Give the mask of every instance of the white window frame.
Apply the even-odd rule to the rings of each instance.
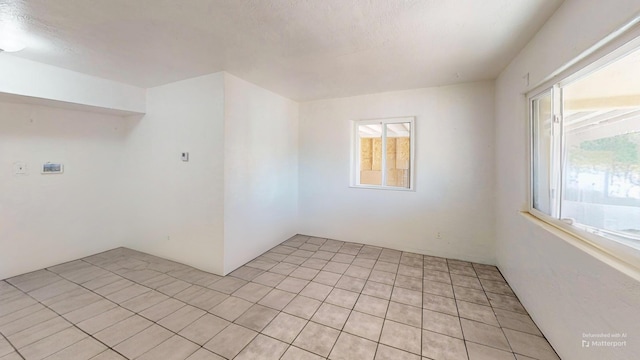
[[[611,264],[636,278],[640,277],[640,251],[634,248],[604,236],[607,231],[580,224],[575,224],[558,218],[561,213],[562,183],[563,155],[556,157],[555,171],[560,171],[560,176],[551,181],[557,181],[556,188],[558,192],[552,202],[552,216],[535,209],[533,200],[534,190],[534,140],[533,101],[549,91],[552,95],[552,104],[554,120],[562,132],[562,95],[561,88],[610,64],[630,53],[640,49],[640,17],[637,17],[601,41],[575,59],[559,69],[538,85],[525,94],[527,102],[528,137],[529,141],[528,212],[540,220],[572,236],[580,242],[580,246],[586,245],[586,249],[602,255]],[[564,133],[551,141],[555,141],[563,150],[564,142]]]
[[[350,174],[350,187],[354,188],[392,190],[397,191],[415,191],[415,117],[411,116],[399,117],[375,119],[352,120],[351,162],[350,165],[351,169]],[[382,148],[384,153],[386,150],[387,124],[410,123],[410,157],[409,180],[409,188],[384,185],[386,182],[386,156],[382,155],[381,174],[382,178],[381,185],[360,184],[360,147],[361,147],[358,127],[362,125],[380,124],[382,133]]]

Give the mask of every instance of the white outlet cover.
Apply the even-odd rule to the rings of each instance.
[[[28,168],[26,163],[24,162],[14,162],[13,165],[14,174],[19,175],[27,175],[28,173]]]

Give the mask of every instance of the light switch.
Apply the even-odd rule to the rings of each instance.
[[[181,156],[182,161],[187,162],[189,161],[189,153],[187,152],[183,152],[182,151]]]

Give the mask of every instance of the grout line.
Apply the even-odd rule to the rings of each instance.
[[[0,333],[0,335],[13,349],[17,355],[24,360],[25,360],[24,356],[22,355],[14,345],[13,343],[9,341],[9,340],[4,334]],[[10,353],[6,355],[10,355],[12,353]]]
[[[220,281],[227,276],[220,277],[207,286],[205,286],[193,283],[192,280],[184,280],[168,274],[171,272],[176,271],[175,269],[171,270],[165,270],[165,271],[153,269],[148,269],[149,265],[151,265],[151,261],[144,256],[140,257],[136,256],[137,253],[144,255],[148,255],[131,249],[131,253],[123,252],[119,254],[112,258],[110,257],[102,259],[97,259],[98,264],[95,264],[84,259],[92,257],[99,254],[92,255],[88,257],[80,259],[67,262],[68,263],[76,261],[82,261],[94,267],[102,269],[120,278],[108,284],[105,284],[98,288],[96,290],[109,285],[121,279],[124,279],[140,286],[147,288],[151,291],[154,291],[167,297],[167,299],[174,299],[185,305],[158,320],[159,321],[163,319],[188,306],[205,311],[205,314],[204,314],[188,324],[185,328],[189,326],[207,314],[212,314],[213,316],[217,316],[209,311],[223,302],[221,302],[208,309],[204,309],[200,307],[192,305],[188,302],[177,299],[175,296],[179,294],[193,286],[198,286],[204,289],[218,292],[224,294],[226,299],[233,295],[234,293],[245,285],[253,281],[256,277],[251,280],[246,280],[231,276],[233,279],[237,279],[241,280],[245,282],[240,288],[236,289],[230,293],[224,292],[208,287]],[[134,271],[145,270],[145,269],[152,270],[158,272],[158,275],[150,278],[151,279],[163,275],[167,276],[175,280],[170,283],[164,285],[168,285],[174,282],[178,281],[182,281],[190,285],[186,288],[180,291],[171,295],[164,293],[144,284],[137,280],[129,279],[126,275]],[[346,274],[345,274],[350,266],[356,266],[352,264],[358,257],[359,253],[368,245],[359,244],[358,252],[354,255],[350,253],[343,253],[339,251],[347,244],[354,244],[356,243],[342,242],[341,241],[342,245],[338,249],[334,251],[330,251],[334,256],[338,254],[343,254],[350,255],[354,257],[349,263],[346,263],[348,266],[343,273],[339,273],[338,275],[340,275],[338,279],[327,296],[321,301],[318,307],[310,317],[309,319],[303,319],[306,323],[302,329],[290,343],[285,342],[288,346],[282,356],[283,356],[290,347],[294,346],[293,343],[299,336],[309,323],[313,317],[324,303],[326,299],[333,290],[338,289],[335,285],[346,276],[351,276]],[[114,304],[115,307],[106,311],[109,311],[118,307],[124,309],[149,321],[153,324],[155,324],[167,330],[172,334],[169,338],[173,337],[173,335],[177,335],[193,343],[190,339],[186,338],[174,331],[165,327],[150,319],[149,319],[139,313],[160,303],[155,304],[144,309],[139,312],[136,312],[128,309],[119,304],[112,301],[105,296],[97,293],[93,290],[87,288],[82,284],[84,284],[97,278],[84,281],[83,283],[79,283],[75,281],[70,280],[64,276],[66,272],[56,273],[52,271],[47,269],[42,269],[53,274],[80,287],[81,288],[88,290],[88,291],[97,295],[102,299],[104,299]],[[339,331],[339,333],[327,356],[329,356],[335,347],[340,336],[344,331],[347,322],[348,322],[352,315],[356,305],[363,295],[363,291],[367,283],[367,282],[371,281],[375,283],[379,283],[376,281],[370,280],[371,274],[374,271],[375,265],[378,261],[383,261],[380,258],[385,248],[380,248],[380,251],[377,255],[375,259],[365,258],[362,259],[367,259],[374,260],[374,263],[372,267],[366,269],[369,269],[369,273],[365,279],[359,278],[355,278],[360,280],[364,280],[364,283],[361,289],[357,292],[357,296],[355,301],[352,307],[347,310],[349,310],[349,314],[347,318]],[[387,320],[387,317],[392,300],[394,290],[396,286],[400,270],[400,266],[406,265],[402,263],[402,257],[407,252],[398,251],[400,254],[400,258],[398,261],[398,267],[394,275],[392,284],[380,283],[386,285],[391,286],[391,293],[388,299],[383,299],[388,302],[387,307],[383,320],[383,325],[380,331],[380,334],[376,342],[376,349],[375,354],[377,355],[378,350],[380,345],[380,341],[384,328],[384,324]],[[120,258],[127,258],[146,263],[146,266],[142,268],[136,268],[132,269],[120,268],[116,270],[110,270],[103,267],[109,262],[113,262],[114,260]],[[420,346],[421,350],[419,356],[422,356],[422,341],[424,340],[422,335],[424,331],[422,327],[424,320],[424,305],[425,293],[424,289],[425,273],[425,258],[426,257],[422,256],[422,268],[421,266],[422,275],[420,280],[422,285],[420,294],[422,302],[421,313],[421,321],[420,326],[418,326],[421,336]],[[271,337],[261,332],[272,323],[274,319],[282,313],[284,309],[288,304],[281,310],[278,310],[278,312],[261,330],[257,332],[258,335],[262,334],[264,336],[271,338]],[[460,313],[458,308],[457,297],[453,289],[453,283],[448,283],[452,290],[453,294],[453,300],[456,304],[457,316],[461,327],[461,319]],[[324,265],[322,269],[313,269],[318,270],[318,274],[316,274],[312,279],[304,281],[310,281],[299,292],[295,293],[295,297],[291,299],[293,300],[296,296],[309,297],[300,294],[320,273],[324,267]],[[302,264],[293,263],[293,264],[284,261],[284,259],[279,261],[274,259],[269,258],[269,261],[275,262],[277,267],[277,264],[287,263],[298,268],[302,267],[307,268],[307,266],[302,266]],[[78,328],[75,324],[68,320],[62,315],[54,311],[48,306],[36,300],[36,301],[44,306],[44,307],[49,309],[62,318],[72,324],[72,326]],[[79,330],[86,334],[90,337],[105,345],[109,349],[119,354],[118,352],[114,350],[92,335],[87,333],[84,330],[80,329]],[[451,282],[451,270],[450,265],[447,259],[445,259],[447,266],[447,271],[446,272]],[[171,262],[186,268],[182,269],[186,272],[189,272],[195,268],[193,268],[183,264]],[[297,246],[287,245],[288,246],[300,250],[300,246],[305,245],[308,238]],[[231,324],[232,323],[238,326],[243,326],[234,322],[244,315],[245,311],[233,321],[228,322]],[[32,296],[24,292],[11,283],[7,282],[7,283],[15,288],[20,292],[29,296],[33,298]],[[121,302],[124,303],[137,297],[142,296],[149,292],[143,293]],[[71,311],[66,314],[73,312],[92,305],[93,303],[87,305]],[[264,296],[252,304],[247,310],[256,305],[260,305],[258,303]],[[254,269],[262,271],[259,275],[269,271],[273,266],[268,270],[256,268]],[[477,279],[480,281],[480,279],[475,271],[475,268],[471,267],[476,275],[477,276],[469,276]],[[245,349],[255,338],[248,342],[239,353]],[[199,347],[194,351],[198,351],[205,347],[195,343]],[[279,284],[279,282],[277,285],[272,287],[267,285],[272,292]],[[137,334],[135,334],[119,343],[119,344],[133,337],[140,333],[139,331]],[[481,286],[486,297],[486,290],[483,284],[481,282]],[[321,250],[320,248],[326,243],[326,239],[323,245],[319,245],[319,249],[313,252],[316,253]],[[114,272],[121,270],[129,270],[121,274]],[[164,341],[159,344],[148,350],[150,351],[161,345]],[[303,263],[311,259],[313,255],[309,256],[310,257],[305,257],[305,261]],[[128,287],[125,287],[112,292],[115,293],[123,290]],[[494,306],[490,303],[490,307],[495,315]],[[367,339],[361,336],[348,333],[362,339]],[[102,312],[91,317],[92,318],[98,316],[104,313],[105,311]],[[282,245],[293,238],[291,238],[276,246]],[[440,283],[445,283],[438,280],[434,280],[428,279],[430,281],[434,281]],[[327,261],[327,264],[332,260],[330,259],[319,259]],[[80,269],[73,269],[68,271],[70,273]],[[36,289],[31,289],[30,292],[42,288],[40,287]],[[466,342],[465,337],[463,332],[463,342]],[[441,270],[427,269],[430,271],[439,271]],[[326,325],[315,323],[317,322],[313,321],[314,323],[322,326],[326,326]],[[288,315],[300,318],[296,315],[286,314]],[[265,254],[262,254],[255,258],[257,259]],[[455,275],[467,276],[469,275],[456,274]],[[465,347],[468,355],[468,350],[465,343]],[[504,336],[504,328],[500,327],[502,330]],[[436,294],[431,294],[429,295],[440,296]],[[280,255],[291,256],[291,254],[288,255],[284,254]],[[287,277],[291,274],[288,275],[280,274]],[[374,296],[375,298],[380,299],[378,296]],[[164,261],[170,261],[161,258]],[[41,287],[51,285],[47,284]],[[351,290],[342,289],[342,290],[351,291]],[[484,346],[488,346],[489,345],[480,344]],[[407,351],[402,349],[398,349],[402,351]],[[16,350],[21,357],[22,355]],[[450,335],[443,334],[442,335],[448,336]],[[106,253],[113,250],[108,250]],[[147,256],[152,257],[152,254]],[[499,294],[500,296],[505,295],[503,294]],[[250,330],[255,332],[255,330],[251,329]],[[281,341],[281,340],[273,338],[276,340]],[[396,347],[390,346],[394,349]],[[210,351],[209,350],[205,348],[206,351]],[[411,266],[410,264],[405,266]],[[65,299],[59,301],[65,301]],[[115,324],[109,325],[114,326]],[[331,272],[333,274],[337,274],[335,273]],[[494,280],[488,279],[490,281]],[[465,288],[469,287],[463,286]],[[268,293],[264,295],[267,296]],[[143,332],[146,328],[142,330]],[[101,276],[96,277],[100,278]],[[111,293],[106,295],[113,294]],[[250,260],[252,261],[256,259]],[[63,263],[62,265],[67,263]],[[249,266],[253,269],[253,267]],[[335,328],[329,327],[333,329]],[[225,330],[223,329],[221,332]],[[62,349],[58,351],[62,351]],[[54,303],[57,304],[58,302]]]

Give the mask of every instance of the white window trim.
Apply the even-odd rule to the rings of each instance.
[[[573,239],[578,241],[580,247],[585,246],[600,259],[636,279],[640,279],[640,251],[611,239],[594,233],[589,227],[577,224],[572,224],[546,214],[533,207],[533,198],[534,134],[531,105],[533,100],[550,90],[552,90],[552,103],[557,102],[558,97],[553,95],[560,88],[614,62],[634,50],[640,49],[640,16],[636,16],[629,22],[586,51],[576,58],[563,66],[525,94],[527,114],[527,135],[529,140],[528,153],[529,166],[528,171],[528,185],[527,212],[543,222],[569,235]],[[561,99],[560,104],[553,104],[553,116],[561,115]],[[560,210],[560,200],[555,209]],[[562,137],[558,141],[565,141]]]
[[[351,146],[350,179],[350,188],[382,190],[405,191],[415,191],[415,117],[411,116],[384,118],[374,119],[352,120],[351,133]],[[358,130],[359,125],[381,124],[382,134],[382,149],[386,149],[386,124],[393,124],[395,123],[410,123],[410,151],[409,188],[381,185],[364,185],[360,184],[360,138]],[[382,156],[382,169],[386,169],[386,156]],[[382,171],[382,184],[386,183],[386,171]]]

